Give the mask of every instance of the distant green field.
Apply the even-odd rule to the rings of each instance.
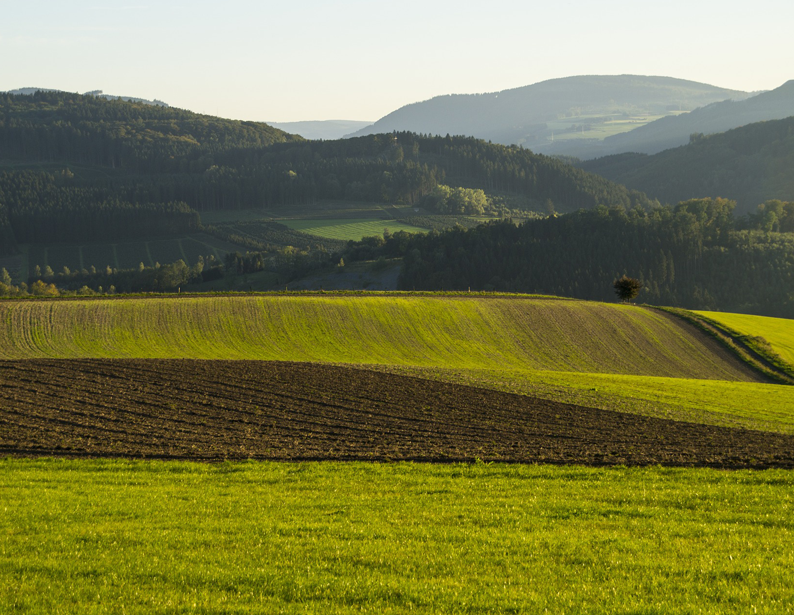
[[[724,325],[742,334],[752,336],[759,336],[765,339],[782,359],[788,363],[794,365],[794,320],[741,314],[728,314],[720,312],[694,312]]]
[[[794,600],[794,475],[789,471],[722,471],[697,469],[552,467],[542,466],[327,463],[248,463],[207,465],[169,462],[14,460],[0,460],[0,491],[3,495],[0,519],[0,612],[38,615],[58,613],[202,613],[206,614],[257,613],[333,614],[380,613],[618,613],[669,614],[788,613]]]
[[[325,200],[312,204],[301,205],[299,209],[291,206],[275,206],[264,208],[255,208],[240,210],[202,211],[200,215],[203,224],[230,224],[261,221],[276,221],[283,224],[288,220],[321,219],[326,220],[375,219],[385,215],[396,218],[406,216],[414,212],[413,206],[338,200]]]
[[[547,122],[548,129],[554,131],[554,140],[588,139],[601,140],[614,135],[628,132],[669,115],[676,115],[677,111],[666,115],[652,115],[644,114],[627,117],[615,114],[582,116],[560,119],[553,121]]]
[[[427,229],[417,227],[404,224],[395,220],[352,219],[346,220],[337,219],[331,220],[302,220],[279,220],[280,223],[293,229],[318,236],[332,239],[360,241],[364,236],[382,235],[387,227],[390,232],[405,231],[411,233],[426,233]]]

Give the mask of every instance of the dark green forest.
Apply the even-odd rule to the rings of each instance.
[[[674,203],[694,197],[722,197],[737,201],[739,213],[752,212],[758,204],[771,199],[791,200],[794,194],[794,116],[786,119],[755,123],[723,133],[709,135],[693,134],[688,145],[664,151],[652,156],[640,154],[621,154],[579,163],[581,168],[642,191],[665,203]]]
[[[440,290],[505,291],[559,295],[594,300],[614,301],[613,281],[624,274],[640,279],[643,285],[638,301],[655,304],[794,317],[794,234],[768,231],[770,222],[787,228],[794,223],[794,203],[771,203],[754,216],[737,220],[733,215],[735,203],[724,199],[697,199],[670,206],[647,209],[598,206],[592,210],[514,224],[510,221],[494,222],[467,230],[462,228],[423,236],[398,233],[382,241],[368,240],[349,246],[344,260],[403,257],[404,265],[399,284],[402,290]]]

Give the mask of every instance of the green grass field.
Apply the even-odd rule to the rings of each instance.
[[[794,365],[794,320],[742,314],[734,314],[718,312],[695,312],[744,335],[759,336],[765,339],[776,353],[787,363]]]
[[[794,600],[794,473],[783,471],[734,471],[527,466],[304,463],[298,464],[254,463],[208,465],[166,462],[0,460],[3,513],[0,517],[0,610],[4,613],[53,614],[86,613],[320,613],[666,613],[787,613]]]
[[[427,229],[411,226],[394,220],[372,219],[318,219],[314,220],[308,219],[279,220],[279,222],[290,228],[321,237],[333,239],[360,241],[364,236],[382,235],[387,228],[391,232],[405,231],[411,233],[426,233]]]
[[[794,598],[794,474],[789,471],[736,471],[489,464],[243,463],[204,464],[109,460],[0,459],[0,614],[230,613],[572,613],[677,614],[788,613]],[[794,387],[755,382],[753,373],[705,334],[664,312],[637,307],[538,297],[419,295],[328,295],[324,294],[0,301],[0,359],[36,357],[169,357],[295,360],[352,364],[591,406],[683,420],[794,433]],[[749,321],[747,334],[778,331],[783,324]]]

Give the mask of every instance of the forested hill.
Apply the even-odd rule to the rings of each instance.
[[[50,91],[38,91],[30,95],[0,94],[0,158],[29,161],[53,161],[132,169],[138,171],[185,171],[196,165],[201,166],[201,157],[234,148],[247,147],[263,147],[276,143],[303,141],[301,137],[291,135],[262,123],[228,120],[168,107],[93,96]]]
[[[522,143],[534,150],[549,142],[553,129],[547,122],[570,116],[590,117],[594,115],[632,113],[663,115],[673,110],[689,110],[718,101],[734,98],[745,98],[749,94],[690,81],[665,77],[626,75],[599,76],[593,75],[554,79],[527,86],[494,93],[438,96],[429,100],[404,106],[382,118],[371,126],[357,132],[352,136],[395,131],[409,131],[433,134],[459,134],[473,136],[506,144]]]
[[[506,147],[464,137],[425,137],[409,133],[378,135],[337,141],[309,142],[262,124],[229,121],[172,109],[48,92],[0,99],[0,196],[12,233],[0,214],[0,252],[12,251],[16,243],[87,241],[103,239],[102,226],[113,229],[113,239],[191,231],[199,226],[197,211],[279,207],[297,212],[324,199],[413,205],[441,184],[483,190],[509,202],[509,208],[566,212],[600,205],[647,206],[655,204],[644,195],[551,158],[516,147]]]
[[[266,148],[231,151],[215,158],[219,180],[236,186],[243,202],[254,203],[300,205],[318,200],[343,198],[351,200],[414,204],[440,183],[479,189],[487,192],[511,195],[526,209],[554,209],[564,212],[600,205],[649,206],[655,203],[644,195],[546,156],[537,155],[526,149],[498,145],[467,137],[431,137],[407,133],[393,133],[342,140],[278,145]],[[208,205],[197,204],[200,210]]]
[[[752,212],[758,204],[770,199],[794,200],[794,116],[780,120],[760,122],[715,135],[694,135],[688,145],[649,156],[640,154],[622,154],[580,163],[580,167],[653,196],[663,202],[673,203],[693,197],[724,197],[737,201],[739,213]]]
[[[794,203],[769,203],[766,212],[749,219],[735,220],[732,201],[704,199],[648,210],[599,207],[593,210],[525,222],[517,226],[509,221],[452,231],[415,236],[397,233],[378,245],[366,241],[350,247],[344,262],[367,258],[403,256],[404,264],[399,287],[405,290],[491,290],[549,294],[595,300],[614,300],[613,281],[624,274],[641,279],[644,288],[637,300],[651,304],[794,317],[794,232],[770,232],[771,228],[794,231]]]

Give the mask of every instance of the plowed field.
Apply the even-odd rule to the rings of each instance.
[[[475,459],[566,464],[611,465],[616,464],[730,467],[794,467],[794,436],[685,423],[594,409],[470,387],[343,367],[300,363],[241,361],[143,360],[25,360],[0,363],[0,455],[88,457],[118,456],[212,461],[226,459],[471,461]]]

